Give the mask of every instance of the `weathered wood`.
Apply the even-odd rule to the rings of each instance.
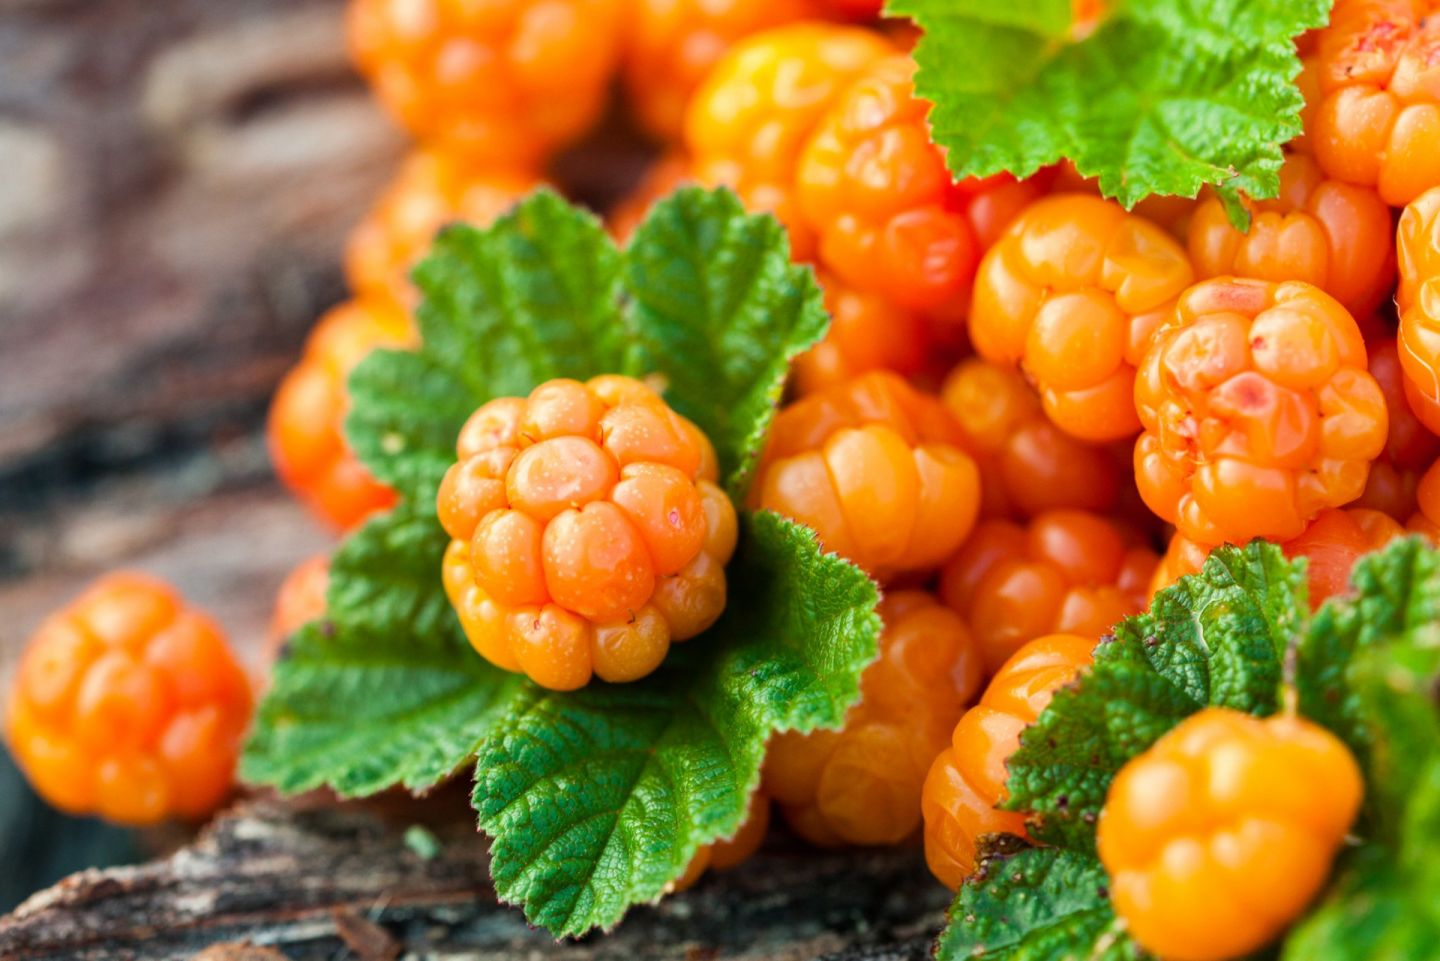
[[[611,933],[559,944],[525,924],[518,910],[498,904],[487,880],[485,843],[475,831],[462,795],[452,788],[423,803],[406,801],[339,806],[319,798],[298,802],[256,801],[241,806],[216,822],[196,843],[167,860],[134,868],[82,873],[33,898],[0,924],[0,954],[6,961],[187,959],[215,944],[275,948],[291,959],[380,961],[395,956],[447,959],[533,956],[556,959],[829,958],[916,961],[926,956],[947,899],[915,849],[818,853],[781,837],[739,870],[707,878],[692,890],[635,910]],[[438,852],[427,861],[405,833],[420,823],[440,842]]]

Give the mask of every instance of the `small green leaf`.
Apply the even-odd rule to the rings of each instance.
[[[593,685],[569,695],[530,688],[486,743],[478,761],[475,800],[482,828],[494,837],[491,872],[501,898],[524,905],[527,919],[561,937],[615,924],[630,905],[655,899],[680,874],[699,846],[736,831],[758,780],[766,740],[775,731],[838,727],[858,694],[858,675],[875,655],[879,628],[876,587],[860,570],[833,555],[823,555],[810,532],[773,514],[747,515],[741,546],[729,570],[731,602],[717,626],[673,652],[660,671],[638,684]]]
[[[936,952],[937,961],[1066,961],[1081,957],[1098,961],[1132,961],[1146,956],[1119,926],[1109,899],[1107,874],[1096,856],[1051,848],[1019,847],[1005,836],[981,847],[978,872],[959,889]]]

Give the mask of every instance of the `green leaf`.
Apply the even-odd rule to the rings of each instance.
[[[961,887],[950,910],[947,928],[941,934],[936,955],[938,961],[965,961],[970,958],[991,961],[1064,961],[1082,957],[1102,961],[1123,961],[1146,956],[1118,925],[1108,894],[1109,878],[1096,856],[1058,849],[1017,846],[1015,839],[1003,836],[982,846],[977,873]]]
[[[643,349],[642,369],[660,373],[668,384],[667,399],[705,432],[716,446],[727,488],[740,498],[782,393],[790,361],[822,337],[829,323],[811,268],[791,264],[787,234],[773,218],[747,215],[733,192],[683,189],[657,204],[633,237],[625,256],[632,322]]]
[[[1057,693],[1047,708],[1022,736],[1021,746],[1009,761],[1009,808],[1034,814],[1033,836],[1084,853],[1094,849],[1094,826],[1111,780],[1125,762],[1147,748],[1187,716],[1206,706],[1221,706],[1263,715],[1278,709],[1285,653],[1302,627],[1308,610],[1303,562],[1287,561],[1276,545],[1256,541],[1243,549],[1227,545],[1213,551],[1201,573],[1183,579],[1158,594],[1149,612],[1126,620],[1096,648],[1094,665],[1073,684]]]
[[[395,786],[417,791],[430,788],[463,765],[521,686],[516,678],[489,665],[471,650],[436,584],[447,537],[429,513],[403,508],[372,520],[344,544],[333,560],[326,617],[305,626],[291,638],[260,708],[242,763],[241,777],[291,793],[327,785],[343,796],[364,796]]]
[[[491,872],[501,899],[523,904],[528,920],[561,937],[615,924],[629,905],[654,900],[683,870],[699,846],[735,832],[757,783],[766,740],[775,731],[838,727],[858,694],[858,675],[875,655],[879,628],[876,586],[852,564],[821,552],[810,531],[767,512],[747,517],[739,551],[729,570],[731,602],[718,625],[673,653],[661,670],[640,684],[594,685],[569,695],[530,688],[486,743],[478,761],[475,800],[482,828],[494,837]]]
[[[1151,193],[1194,196],[1203,184],[1225,185],[1256,197],[1276,196],[1283,143],[1300,133],[1301,95],[1293,82],[1300,66],[1291,41],[1298,33],[1327,21],[1329,0],[1131,0],[1114,8],[1093,32],[1077,41],[1058,25],[1064,5],[1051,0],[1025,0],[1001,5],[978,0],[889,0],[889,12],[914,18],[924,31],[916,50],[918,95],[934,103],[930,124],[957,177],[1008,171],[1022,177],[1063,158],[1072,159],[1082,174],[1098,177],[1102,191],[1129,206]]]

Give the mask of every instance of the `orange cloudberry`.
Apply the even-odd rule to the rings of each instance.
[[[1329,875],[1331,863],[1359,809],[1364,787],[1359,767],[1342,742],[1324,729],[1299,717],[1284,715],[1261,719],[1233,710],[1210,707],[1188,717],[1143,753],[1127,762],[1112,782],[1098,822],[1098,852],[1111,878],[1110,896],[1129,933],[1150,953],[1176,961],[1217,961],[1251,954],[1283,932],[1318,892]]]
[[[699,848],[687,866],[682,876],[671,884],[669,891],[673,893],[686,890],[694,885],[708,870],[725,871],[738,866],[756,853],[762,844],[769,828],[771,809],[769,798],[761,791],[755,791],[750,796],[744,821],[733,836]]]
[[[970,323],[970,334],[978,354],[996,363],[1019,364],[1038,389],[1047,415],[1066,432],[1090,441],[1115,440],[1133,435],[1139,428],[1132,398],[1135,371],[1156,329],[1165,321],[1177,298],[1192,280],[1191,266],[1183,247],[1161,228],[1109,201],[1077,193],[1051,196],[1028,206],[986,255],[976,278]]]
[[[374,348],[404,346],[412,336],[407,315],[382,301],[350,301],[330,310],[311,333],[300,362],[286,374],[272,402],[267,428],[271,457],[280,479],[318,516],[340,530],[351,528],[371,514],[394,505],[394,493],[374,479],[360,462],[343,437],[343,422],[349,408],[347,379],[352,368]]]
[[[385,108],[418,139],[491,163],[538,165],[552,152],[582,136],[602,114],[620,54],[623,0],[494,0],[482,4],[455,0],[350,0],[346,26],[350,53]]]
[[[1397,239],[1400,279],[1397,302],[1400,313],[1398,348],[1407,399],[1412,410],[1431,431],[1440,433],[1440,186],[1408,204],[1400,217]]]
[[[942,569],[939,591],[943,601],[966,618],[988,671],[995,671],[1024,644],[1041,634],[1064,633],[1097,638],[1109,632],[1117,622],[1144,609],[1158,556],[1117,522],[1104,516],[1081,511],[1063,510],[1042,513],[1025,526],[1006,520],[983,520],[963,547]]]
[[[686,112],[684,137],[697,181],[711,186],[725,185],[734,189],[749,209],[773,213],[787,228],[793,254],[799,261],[812,258],[815,242],[795,203],[795,178],[801,150],[830,104],[866,66],[892,52],[894,47],[880,35],[864,28],[805,22],[765,31],[738,43],[724,56],[695,93]]]
[[[780,806],[789,823],[806,839],[821,845],[851,844],[872,845],[895,844],[911,836],[921,824],[920,793],[929,765],[946,744],[955,723],[983,683],[980,659],[963,620],[924,591],[911,590],[887,594],[878,610],[885,624],[879,643],[879,657],[861,676],[861,700],[851,709],[841,730],[777,734],[768,746],[764,772],[765,790]]]
[[[1436,460],[1422,475],[1417,485],[1415,511],[1408,520],[1407,527],[1410,531],[1423,535],[1434,545],[1440,546],[1440,460]]]
[[[565,691],[583,686],[595,675],[612,682],[633,681],[658,668],[672,642],[692,638],[711,625],[725,607],[725,567],[735,547],[738,526],[734,506],[716,484],[715,455],[704,435],[640,381],[607,374],[584,383],[559,378],[540,385],[526,398],[508,397],[487,402],[470,417],[456,441],[458,460],[445,475],[436,498],[440,522],[452,539],[443,564],[443,584],[476,652],[503,669],[522,672],[544,687]]]
[[[924,783],[922,794],[925,857],[934,875],[949,888],[956,889],[974,870],[977,841],[984,835],[1002,833],[1025,837],[1024,814],[999,809],[1006,799],[1007,762],[1018,748],[1022,731],[1037,719],[1057,690],[1071,682],[1091,661],[1095,638],[1058,634],[1032,639],[1013,655],[991,679],[978,703],[964,714],[954,728],[950,745],[935,758]]]
[[[253,705],[250,682],[234,658],[219,627],[207,615],[187,605],[169,585],[136,573],[115,573],[101,579],[39,627],[26,646],[6,704],[5,734],[17,763],[40,795],[52,805],[71,814],[94,814],[119,824],[151,824],[171,816],[199,818],[213,811],[231,790],[235,764]]]
[[[1188,233],[1191,220],[1201,201],[1197,198],[1190,198],[1177,195],[1153,194],[1141,199],[1131,208],[1131,212],[1153,222],[1183,242]],[[1050,186],[1053,193],[1085,193],[1103,197],[1098,178],[1082,176],[1070,161],[1062,161],[1056,167]]]
[[[978,467],[962,446],[963,439],[951,416],[935,398],[920,393],[891,372],[875,371],[811,395],[781,410],[774,422],[751,497],[758,507],[772,510],[813,528],[826,549],[842,555],[878,577],[938,567],[959,546],[973,526],[979,508],[980,486]]]
[[[889,370],[910,378],[926,371],[933,355],[928,328],[920,315],[896,306],[884,297],[855,289],[832,275],[822,273],[819,277],[831,323],[824,339],[794,360],[794,382],[799,394],[810,394],[871,370]]]
[[[1318,99],[1309,112],[1306,143],[1325,173],[1332,179],[1375,188],[1387,205],[1402,206],[1440,183],[1440,20],[1434,0],[1337,0],[1328,26],[1316,36],[1312,80]]]
[[[1416,489],[1421,474],[1440,454],[1440,439],[1417,418],[1408,404],[1400,359],[1394,337],[1368,341],[1369,369],[1384,397],[1388,414],[1388,429],[1385,447],[1377,459],[1372,462],[1364,494],[1353,506],[1378,509],[1403,522],[1415,511]]]
[[[329,556],[321,554],[309,558],[295,567],[286,576],[277,594],[267,634],[267,646],[272,655],[278,652],[291,635],[305,624],[325,615],[329,575]]]
[[[1242,543],[1259,536],[1282,540],[1297,536],[1320,510],[1354,501],[1364,491],[1370,462],[1384,449],[1388,417],[1383,395],[1367,368],[1366,348],[1354,319],[1336,300],[1310,284],[1220,278],[1195,284],[1180,298],[1173,320],[1156,335],[1136,377],[1135,402],[1145,430],[1135,445],[1135,477],[1145,504],[1189,539],[1201,544]]]

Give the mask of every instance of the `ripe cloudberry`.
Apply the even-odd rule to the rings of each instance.
[[[73,814],[94,814],[120,824],[151,824],[173,815],[195,819],[211,812],[229,793],[240,745],[250,717],[252,694],[249,680],[233,656],[220,629],[207,615],[187,605],[170,586],[140,574],[120,573],[105,576],[61,610],[49,617],[29,640],[11,687],[5,718],[6,738],[17,763],[40,795],[53,806]]]
[[[919,315],[896,306],[885,298],[857,290],[832,275],[822,273],[819,278],[831,318],[829,330],[822,341],[795,359],[793,369],[795,385],[800,394],[809,394],[835,385],[872,370],[889,370],[910,378],[925,371],[932,355],[928,327]]]
[[[533,174],[513,169],[491,169],[435,149],[421,149],[413,151],[404,161],[397,176],[350,235],[345,252],[346,277],[356,295],[364,299],[384,299],[408,310],[417,306],[418,293],[410,282],[410,271],[427,252],[438,230],[450,222],[462,221],[484,228],[539,183]]]
[[[914,61],[906,55],[894,55],[874,62],[840,95],[817,126],[801,157],[797,175],[797,198],[804,217],[819,238],[819,260],[851,286],[879,294],[899,306],[932,316],[937,338],[948,345],[961,344],[970,288],[981,255],[1023,206],[1043,193],[1038,182],[1018,182],[1007,175],[954,182],[940,150],[931,139],[927,119],[929,104],[913,96]]]
[[[745,818],[740,827],[733,836],[699,848],[691,860],[682,876],[671,884],[669,891],[674,894],[692,887],[709,870],[725,871],[738,866],[756,853],[764,841],[770,823],[771,809],[769,798],[761,791],[755,791],[750,797]]]
[[[346,27],[351,55],[386,109],[418,139],[495,164],[538,165],[548,154],[583,135],[602,114],[621,45],[622,0],[493,0],[482,4],[453,0],[350,0]]]
[[[1315,88],[1319,98],[1310,111],[1306,142],[1322,169],[1332,179],[1375,188],[1387,204],[1400,207],[1440,184],[1440,20],[1434,0],[1339,0],[1334,5],[1329,26],[1316,36],[1313,70]]]
[[[1153,954],[1177,961],[1218,961],[1250,954],[1284,931],[1320,889],[1361,803],[1364,784],[1357,764],[1342,742],[1319,726],[1288,714],[1262,719],[1229,709],[1207,708],[1189,717],[1121,769],[1110,786],[1098,823],[1097,850],[1111,878],[1110,895],[1118,914],[1138,943]]]
[[[812,843],[878,845],[899,843],[912,835],[921,822],[920,795],[929,765],[946,744],[956,721],[981,688],[982,670],[979,656],[962,619],[925,591],[911,590],[886,594],[879,611],[885,625],[879,644],[879,657],[861,676],[861,700],[849,711],[841,731],[820,730],[807,734],[788,732],[775,735],[768,746],[764,772],[765,791],[778,803],[792,827]]]
[[[983,520],[963,547],[942,569],[939,592],[943,601],[966,618],[988,671],[994,672],[1023,645],[1037,636],[1059,632],[1097,638],[1109,632],[1117,622],[1144,609],[1158,556],[1111,518],[1080,511],[1064,510],[1041,513],[1025,527],[1007,520]]]
[[[1356,322],[1336,300],[1310,284],[1220,278],[1195,284],[1180,298],[1173,320],[1155,336],[1135,380],[1135,403],[1145,429],[1135,446],[1135,478],[1146,505],[1198,544],[1243,543],[1258,536],[1282,540],[1298,536],[1316,513],[1355,500],[1364,491],[1370,461],[1383,450],[1387,428],[1386,401],[1367,367],[1365,346]]]
[[[814,253],[814,238],[795,204],[795,177],[801,151],[825,111],[846,86],[871,63],[893,52],[893,45],[869,29],[817,23],[805,23],[765,31],[738,43],[720,60],[692,98],[685,117],[685,141],[697,181],[711,186],[724,185],[734,189],[749,209],[772,213],[786,226],[795,259],[808,261]]]
[[[956,550],[974,525],[980,502],[979,468],[964,449],[959,428],[937,399],[923,395],[891,372],[872,372],[799,400],[781,411],[775,419],[752,494],[756,506],[778,512],[812,528],[826,549],[842,555],[877,577],[935,568]]]
[[[1120,496],[1123,473],[1129,468],[1113,450],[1084,442],[1060,430],[1045,415],[1039,397],[1014,367],[993,364],[980,358],[970,358],[957,365],[944,380],[941,399],[958,422],[978,462],[982,478],[982,513],[986,516],[1031,517],[1044,511],[1067,508],[1101,511],[1113,508]]]
[[[1024,729],[1036,721],[1057,690],[1071,682],[1092,660],[1095,638],[1060,634],[1035,638],[1015,653],[992,678],[978,703],[964,714],[953,730],[950,746],[935,757],[922,789],[925,855],[933,874],[948,887],[955,890],[975,868],[976,843],[983,835],[1002,833],[1025,837],[1024,814],[997,809],[1007,798],[1007,762],[1017,749]]]
[[[1177,195],[1153,194],[1141,199],[1131,208],[1131,212],[1157,224],[1183,243],[1188,233],[1191,220],[1200,202],[1200,198],[1189,198]],[[1053,193],[1083,193],[1103,197],[1098,178],[1082,176],[1070,161],[1063,161],[1057,165],[1050,187]]]
[[[1278,282],[1299,279],[1325,290],[1358,317],[1373,311],[1394,285],[1395,262],[1390,209],[1373,189],[1326,178],[1313,159],[1303,154],[1291,154],[1280,171],[1280,194],[1272,200],[1245,202],[1253,217],[1249,231],[1244,234],[1232,226],[1219,198],[1212,196],[1198,204],[1188,231],[1188,250],[1200,278],[1234,275]]]
[[[540,384],[527,398],[506,397],[487,402],[470,417],[457,439],[458,460],[445,475],[436,498],[439,520],[452,539],[443,564],[443,584],[476,652],[504,670],[523,672],[539,685],[559,691],[580,688],[594,675],[611,682],[634,681],[658,667],[672,643],[698,635],[715,621],[726,603],[725,567],[736,545],[737,521],[733,505],[716,484],[715,454],[699,428],[673,412],[655,392],[635,379],[606,375],[584,382],[561,379]]]
[[[1047,415],[1066,432],[1089,441],[1115,440],[1133,435],[1139,428],[1132,397],[1135,372],[1155,330],[1167,319],[1176,299],[1192,280],[1192,268],[1183,247],[1163,229],[1111,202],[1093,196],[1066,194],[1046,198],[1028,206],[984,257],[976,278],[969,331],[978,354],[996,363],[1019,364],[1038,389]]]
[[[1416,489],[1416,510],[1408,520],[1407,527],[1410,531],[1423,535],[1434,545],[1440,545],[1440,460],[1436,460],[1422,475]]]
[[[1405,381],[1406,396],[1412,410],[1431,431],[1440,433],[1440,188],[1435,188],[1407,205],[1400,218],[1397,234],[1400,280],[1397,298],[1399,311],[1398,350]]]
[[[322,554],[311,557],[291,570],[283,581],[277,594],[267,635],[267,647],[272,655],[278,652],[291,635],[303,625],[325,615],[329,575],[329,556]]]
[[[1382,511],[1399,521],[1404,521],[1416,510],[1416,489],[1421,474],[1440,454],[1440,439],[1425,426],[1414,413],[1407,402],[1405,384],[1396,342],[1392,337],[1367,342],[1369,369],[1384,397],[1388,414],[1388,429],[1385,448],[1372,463],[1364,494],[1353,506],[1371,508]]]
[[[271,457],[280,479],[318,516],[340,530],[351,528],[371,514],[394,505],[394,493],[372,477],[350,448],[343,435],[343,423],[349,407],[347,379],[352,368],[374,348],[404,346],[412,335],[407,315],[383,301],[351,301],[330,310],[311,333],[300,362],[286,374],[272,402],[267,428]]]

